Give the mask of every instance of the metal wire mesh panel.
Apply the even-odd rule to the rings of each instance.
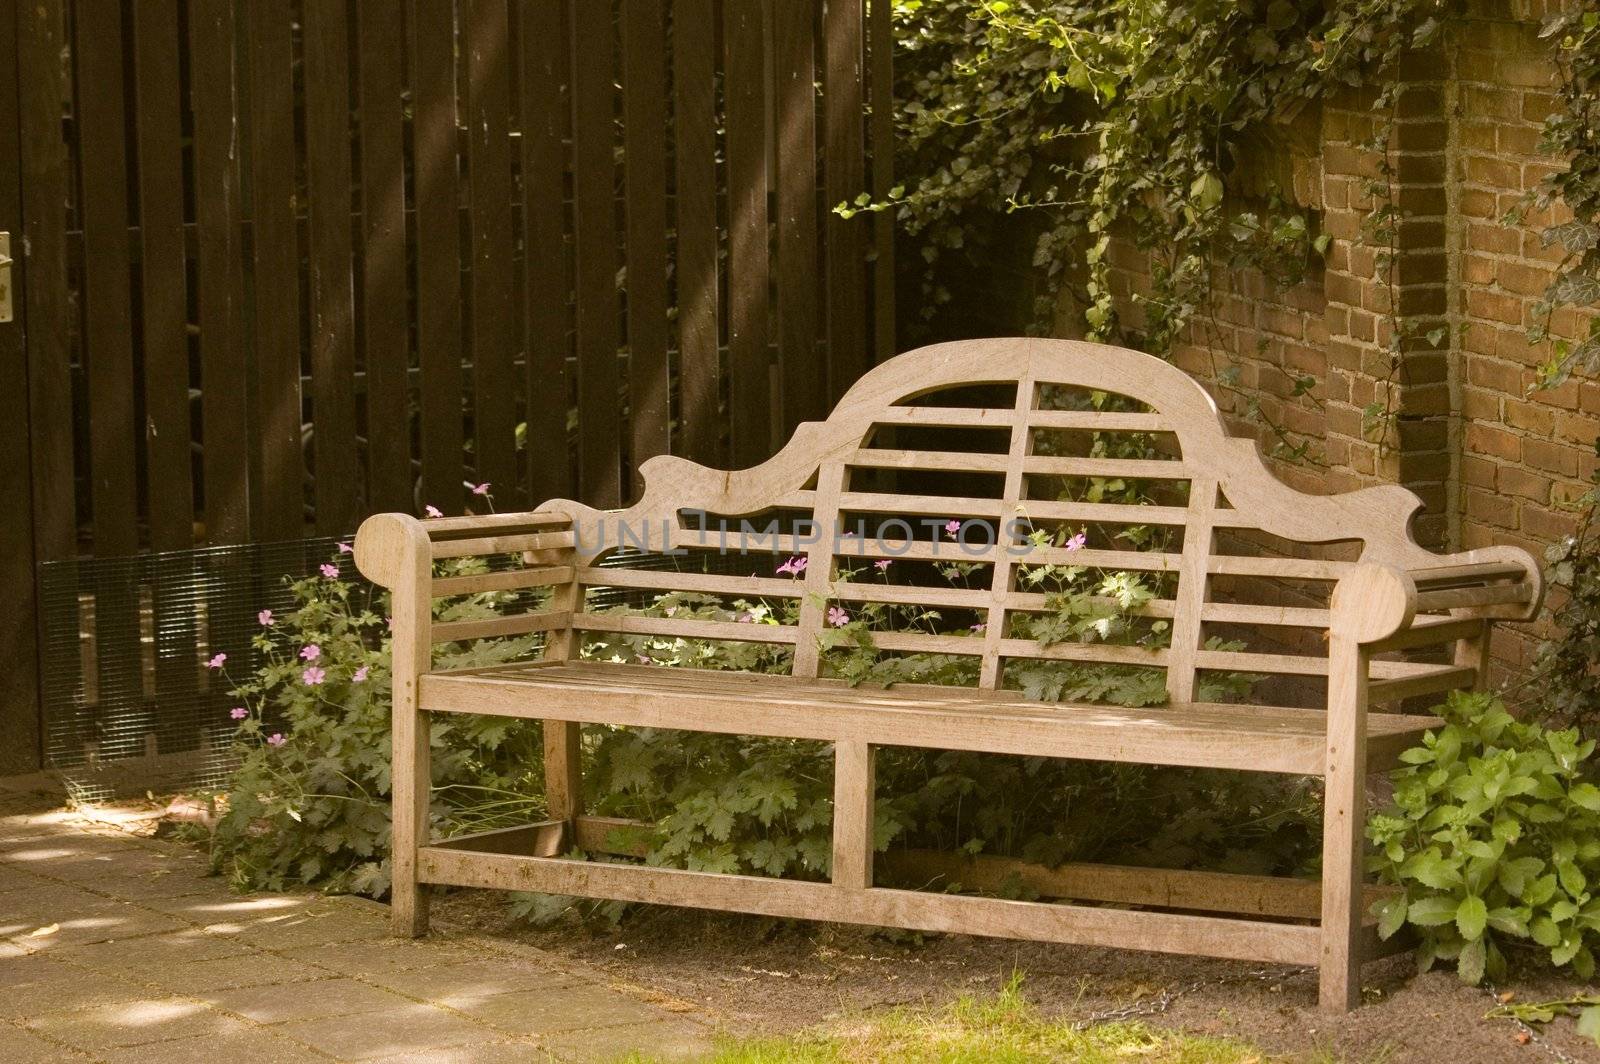
[[[88,801],[222,785],[231,766],[231,681],[205,664],[218,653],[227,655],[227,672],[237,680],[250,675],[260,663],[250,640],[260,631],[259,612],[265,608],[284,614],[296,607],[289,585],[338,555],[338,538],[187,550],[130,557],[52,562],[41,565],[42,608],[45,622],[44,717],[46,766],[60,773],[76,796]],[[606,588],[593,593],[590,608],[645,604],[638,592]],[[663,555],[611,560],[634,567],[673,568],[679,560]],[[370,590],[344,557],[341,575]]]
[[[205,662],[223,652],[233,677],[247,676],[257,663],[250,637],[260,630],[258,611],[293,609],[289,581],[308,575],[338,552],[335,538],[178,551],[130,557],[51,562],[41,565],[41,596],[45,627],[44,718],[46,763],[85,801],[215,785],[221,783],[230,765],[230,683]]]

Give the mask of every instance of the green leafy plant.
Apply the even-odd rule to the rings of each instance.
[[[390,712],[389,635],[382,602],[369,587],[343,578],[337,558],[322,567],[321,574],[291,583],[297,608],[279,617],[263,610],[254,643],[263,663],[235,687],[238,764],[223,795],[224,812],[211,837],[213,867],[228,871],[240,889],[283,889],[294,883],[378,895],[387,893],[390,816]],[[537,722],[454,714],[436,718],[430,732],[435,831],[445,834],[535,821],[543,807],[538,779],[543,751]],[[528,656],[533,638],[446,645],[435,650],[436,667],[479,667]],[[442,621],[482,619],[495,613],[494,594],[438,600],[435,615]],[[481,562],[448,562],[455,575],[481,568]],[[213,659],[214,668],[226,669],[226,661]]]
[[[1454,961],[1460,977],[1470,983],[1505,974],[1505,949],[1523,945],[1540,950],[1549,963],[1590,979],[1595,969],[1594,947],[1600,942],[1600,788],[1593,783],[1595,741],[1583,739],[1575,729],[1553,730],[1515,719],[1496,696],[1483,693],[1457,693],[1437,711],[1446,723],[1401,757],[1406,767],[1395,774],[1394,807],[1370,819],[1368,834],[1377,851],[1371,862],[1381,879],[1401,889],[1374,907],[1385,939],[1408,925],[1419,935],[1418,963],[1425,970],[1440,961]]]

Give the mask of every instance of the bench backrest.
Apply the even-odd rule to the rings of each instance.
[[[1315,674],[1321,667],[1291,655],[1206,649],[1208,624],[1327,628],[1326,606],[1211,601],[1214,577],[1259,577],[1329,586],[1357,560],[1411,567],[1498,560],[1496,547],[1443,559],[1414,543],[1409,526],[1422,501],[1399,486],[1374,486],[1336,496],[1310,496],[1286,486],[1268,473],[1252,439],[1230,437],[1211,398],[1197,382],[1163,360],[1130,350],[1068,340],[1010,338],[941,344],[906,353],[876,367],[851,388],[826,421],[804,423],[778,455],[753,468],[726,473],[666,455],[643,463],[643,498],[625,511],[605,512],[562,499],[540,508],[571,516],[579,559],[565,600],[576,629],[793,644],[795,675],[817,675],[819,632],[865,601],[916,603],[976,620],[967,635],[914,631],[876,633],[873,644],[883,651],[975,655],[982,688],[998,687],[1007,659],[1037,658],[1164,667],[1169,698],[1193,700],[1197,673],[1207,669]],[[1028,568],[1042,563],[1159,574],[1162,594],[1142,611],[1171,625],[1167,648],[1014,638],[1007,618],[1044,609],[1044,597],[1027,585]],[[583,584],[798,600],[798,623],[776,625],[653,616],[620,617],[582,608]],[[775,515],[781,531],[753,540],[787,571],[775,575],[767,555],[729,575],[684,559],[679,571],[595,566],[619,545],[704,552],[737,542],[717,522],[737,531],[741,517],[760,530]],[[979,565],[966,587],[869,579],[874,558],[908,572],[931,560]],[[1305,545],[1351,541],[1340,560],[1225,551],[1236,530]],[[1086,530],[1085,545],[1024,551],[1018,541],[1031,528]],[[839,566],[866,569],[868,576],[841,583]],[[1136,507],[1116,487],[1146,485]],[[953,519],[967,543],[961,548],[941,528]],[[794,521],[809,517],[823,533],[814,540]],[[1139,526],[1157,530],[1131,542],[1118,534]],[[807,559],[798,578],[787,558]],[[834,529],[857,530],[836,541]]]

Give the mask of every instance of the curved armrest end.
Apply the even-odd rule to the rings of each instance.
[[[1409,626],[1415,616],[1417,605],[1417,588],[1410,575],[1399,568],[1363,562],[1337,581],[1331,600],[1331,634],[1365,644],[1381,641]]]
[[[382,513],[368,518],[360,525],[355,542],[355,563],[365,577],[379,585],[392,590],[415,570],[418,558],[430,559],[430,541],[421,521],[409,515],[400,513]]]

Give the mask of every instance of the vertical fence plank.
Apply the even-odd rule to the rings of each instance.
[[[568,122],[566,43],[569,38],[563,18],[564,0],[526,0],[518,6],[522,18],[519,37],[523,51],[520,110],[525,250],[525,349],[527,361],[528,485],[530,505],[572,493],[567,425],[570,389],[567,371],[569,343],[568,299],[569,285],[565,231],[566,134]]]
[[[142,333],[145,402],[146,500],[152,551],[177,551],[193,545],[194,510],[189,401],[190,376],[184,224],[180,65],[180,31],[176,7],[168,4],[130,5],[135,71]],[[194,650],[196,631],[192,602],[181,579],[157,579],[151,585],[155,691],[178,698],[197,688]],[[157,743],[161,752],[174,752],[190,738],[178,720],[157,718]],[[156,567],[151,572],[173,577],[168,567]]]
[[[817,363],[817,196],[815,19],[818,5],[812,3],[777,3],[773,10],[774,63],[776,80],[777,287],[783,435],[787,436],[799,422],[826,416],[826,380]]]
[[[716,139],[715,52],[716,28],[712,0],[676,0],[673,10],[673,58],[675,126],[676,290],[678,312],[680,453],[695,461],[713,465],[721,460],[720,443],[718,317],[719,313]]]
[[[193,0],[190,10],[190,104],[193,115],[194,208],[197,233],[196,264],[201,390],[202,483],[207,543],[241,544],[249,539],[249,438],[245,382],[246,368],[242,326],[242,256],[240,230],[241,213],[234,53],[235,23],[231,0]]]
[[[290,0],[260,0],[249,5],[251,174],[252,180],[251,210],[254,355],[256,378],[253,442],[258,449],[255,459],[260,481],[251,521],[255,539],[265,541],[301,538],[305,528],[304,468],[301,439],[299,252],[294,200],[296,155],[292,58],[292,14]]]
[[[615,208],[615,112],[613,18],[610,2],[579,0],[572,13],[575,254],[576,258],[576,346],[578,361],[578,395],[579,467],[581,498],[592,506],[609,507],[621,505],[618,348],[620,323],[616,283],[618,237]]]
[[[874,197],[881,202],[887,199],[894,184],[894,81],[893,77],[894,35],[892,3],[875,0],[871,5],[868,56],[871,68],[872,111],[870,129],[872,160],[872,186]],[[896,354],[895,223],[894,212],[885,210],[874,215],[873,316],[874,339],[872,352],[875,362],[887,359]]]
[[[357,5],[360,172],[363,356],[366,385],[366,456],[371,511],[414,511],[410,419],[408,397],[409,333],[402,94],[404,72],[403,9],[399,0],[365,0]]]
[[[183,181],[179,70],[179,28],[176,8],[163,4],[138,4],[131,7],[135,60],[142,336],[145,402],[146,500],[152,550],[165,551],[189,547],[193,541],[193,497],[190,437],[186,270],[183,225]]]
[[[320,535],[336,535],[353,528],[360,507],[354,385],[354,311],[352,281],[350,92],[349,87],[347,11],[344,0],[304,0],[304,82],[309,229],[310,319],[315,526]]]
[[[836,401],[867,367],[862,229],[865,216],[845,220],[831,210],[836,204],[853,199],[864,190],[862,94],[862,0],[827,0],[824,16],[824,187],[827,294],[828,380],[830,399]]]
[[[505,0],[468,0],[463,9],[464,50],[466,54],[467,140],[471,226],[471,349],[474,391],[473,438],[477,479],[489,483],[505,503],[515,503],[522,490],[517,475],[515,441],[516,410],[511,199],[513,195],[509,135],[510,67],[508,11]]]
[[[454,4],[438,0],[414,0],[410,12],[412,75],[415,210],[416,214],[417,328],[421,374],[421,425],[424,502],[453,515],[461,510],[463,473],[462,367],[458,149],[456,111]]]
[[[669,451],[670,387],[668,361],[666,149],[667,97],[663,0],[626,0],[623,8],[624,132],[627,221],[627,341],[629,361],[630,431],[630,462],[634,472],[634,493],[642,486],[636,469],[645,459]]]
[[[762,4],[730,3],[724,5],[724,86],[728,200],[729,258],[728,262],[730,413],[732,460],[737,468],[755,464],[772,454],[771,380],[768,341],[769,258],[767,185],[765,43]]]
[[[38,770],[41,750],[40,643],[35,611],[38,604],[34,561],[35,551],[30,456],[30,418],[26,403],[28,368],[25,348],[26,294],[19,300],[13,292],[15,320],[23,326],[0,327],[0,387],[11,400],[11,409],[0,426],[0,495],[7,503],[7,519],[0,523],[0,590],[7,607],[0,619],[0,661],[7,663],[0,673],[0,776]],[[0,164],[0,229],[14,235],[13,258],[23,261],[22,224],[21,152],[28,141],[22,134],[18,106],[29,94],[15,82],[26,61],[21,59],[17,22],[33,17],[34,5],[0,5],[0,54],[18,55],[19,62],[0,82],[0,149],[8,154]],[[22,270],[12,269],[12,283],[28,284],[27,263]],[[59,201],[50,216],[58,227],[63,219]],[[58,118],[60,104],[58,96],[52,106]],[[23,47],[30,45],[25,31]]]
[[[89,0],[77,12],[74,48],[78,67],[81,180],[84,243],[83,290],[85,361],[88,381],[91,494],[94,551],[101,556],[134,554],[139,546],[136,477],[135,381],[131,338],[130,251],[127,186],[122,11],[116,0]]]
[[[34,548],[39,561],[65,559],[76,553],[77,527],[74,464],[74,422],[69,338],[70,316],[66,245],[67,159],[62,127],[63,69],[61,59],[65,38],[64,0],[42,0],[35,4],[18,5],[17,88],[21,131],[22,239],[13,243],[12,256],[25,264],[22,275],[27,347],[27,401],[30,421],[34,535]]]

